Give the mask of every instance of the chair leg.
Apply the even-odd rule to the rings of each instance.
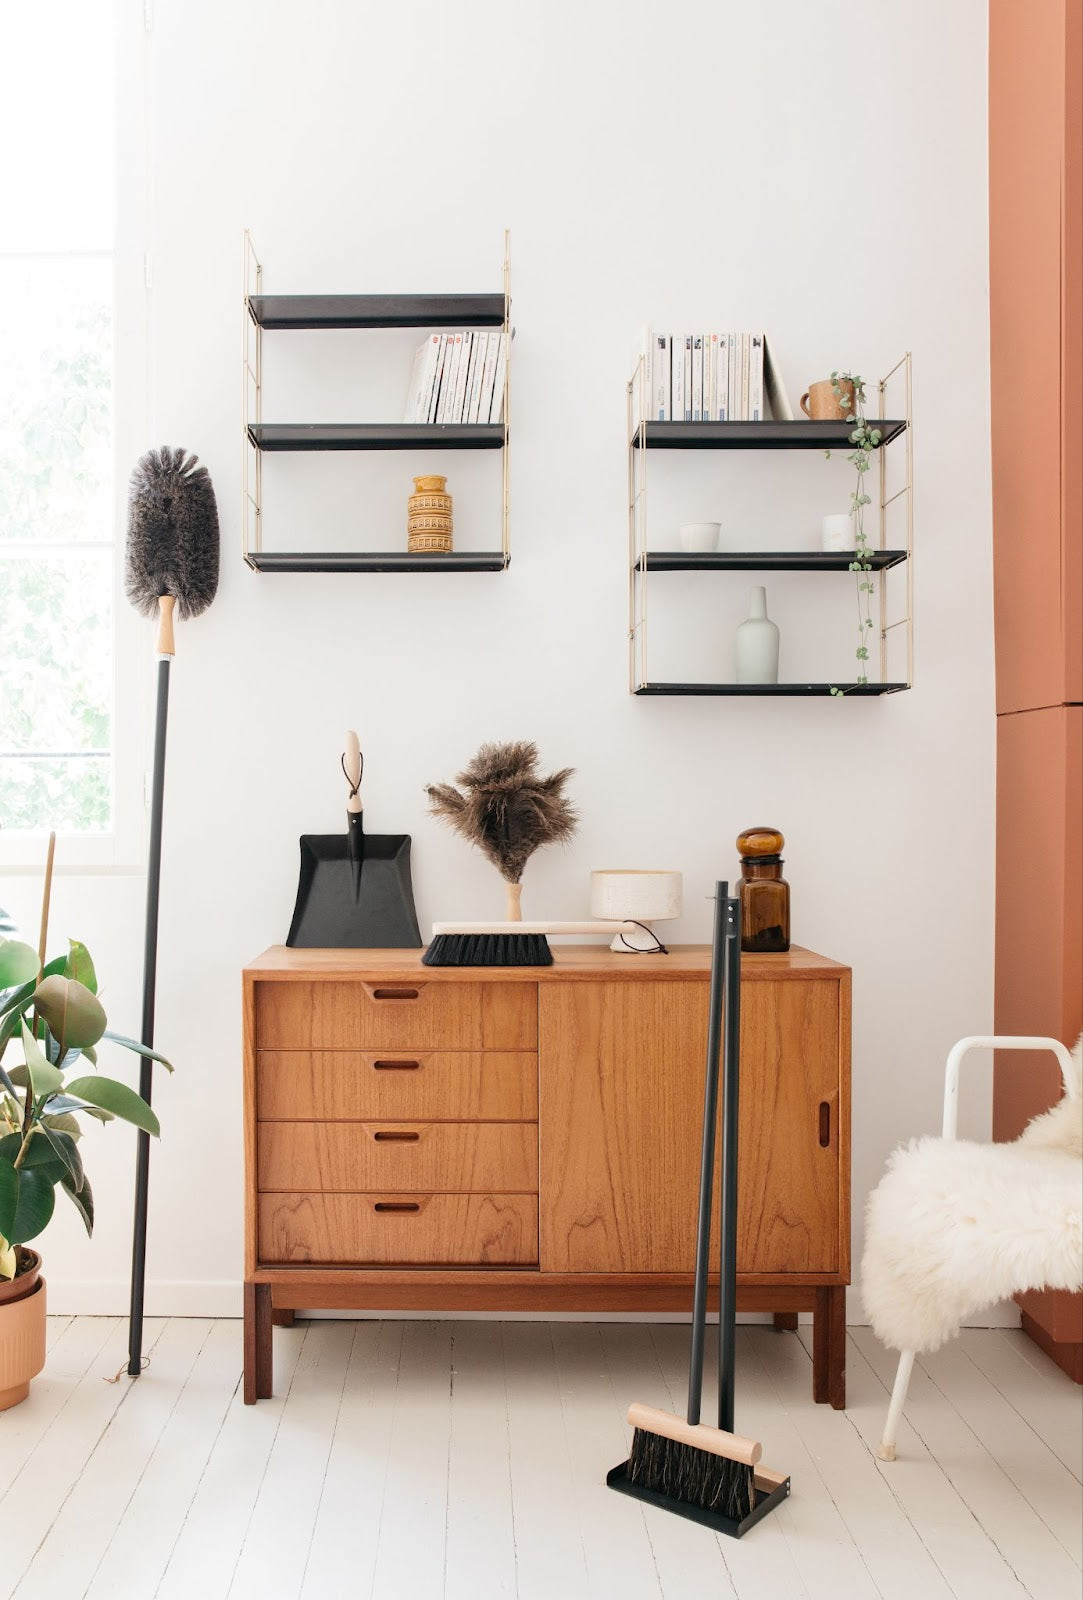
[[[896,1436],[906,1398],[915,1358],[915,1351],[901,1351],[882,1439],[877,1452],[879,1459],[889,1462],[896,1460]]]

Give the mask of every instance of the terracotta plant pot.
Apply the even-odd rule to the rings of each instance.
[[[838,397],[830,379],[826,379],[811,384],[810,389],[803,394],[800,401],[801,408],[811,420],[843,420],[856,413],[853,382],[846,380],[840,381]]]
[[[21,1247],[19,1256],[22,1269],[13,1280],[0,1280],[0,1411],[10,1408],[28,1397],[30,1380],[44,1367],[46,1347],[46,1285],[40,1275],[41,1257],[35,1252]]]

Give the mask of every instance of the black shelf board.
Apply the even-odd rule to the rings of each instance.
[[[789,421],[769,421],[759,422],[742,421],[722,422],[668,422],[648,421],[645,425],[645,443],[648,448],[684,449],[770,449],[839,449],[849,446],[854,424],[846,422],[801,420]],[[889,443],[907,428],[905,419],[882,420],[866,419],[881,432],[881,446]],[[632,437],[633,446],[639,447],[640,437],[638,429]]]
[[[910,687],[904,682],[872,682],[863,685],[843,682],[833,685],[829,683],[801,683],[755,684],[723,683],[715,684],[671,683],[640,684],[634,691],[637,696],[756,696],[789,697],[830,696],[834,687],[843,690],[846,697],[866,697],[901,692]]]
[[[646,571],[651,572],[714,570],[755,571],[816,571],[847,572],[856,558],[854,552],[778,551],[720,552],[647,551],[646,556]],[[867,554],[871,570],[881,571],[892,567],[908,559],[906,550],[872,550]]]
[[[411,572],[501,572],[508,564],[502,551],[478,552],[455,551],[443,554],[416,554],[408,552],[286,552],[249,551],[245,559],[255,571],[268,573],[291,572]]]
[[[264,451],[356,451],[501,449],[505,442],[504,424],[291,424],[249,423],[248,432],[252,445]]]
[[[334,295],[306,294],[302,295],[258,295],[248,297],[250,313],[256,324],[266,329],[364,329],[426,327],[503,327],[505,316],[504,294],[478,294]]]

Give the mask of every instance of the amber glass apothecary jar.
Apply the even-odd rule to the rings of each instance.
[[[790,907],[789,886],[782,876],[782,855],[784,837],[776,828],[755,827],[744,830],[735,842],[741,857],[741,876],[737,885],[741,907],[742,950],[752,952],[786,952],[790,946]]]

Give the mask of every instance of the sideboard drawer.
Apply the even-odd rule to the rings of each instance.
[[[261,1195],[258,1204],[258,1254],[264,1264],[391,1265],[425,1266],[442,1265],[489,1266],[536,1265],[538,1256],[538,1201],[534,1195],[394,1194],[294,1194]]]
[[[433,1050],[530,1050],[537,1046],[537,985],[526,982],[412,981],[381,981],[260,983],[255,990],[256,1046],[282,1049]]]
[[[256,1056],[256,1107],[260,1120],[306,1120],[343,1119],[371,1120],[432,1119],[516,1121],[536,1119],[538,1103],[538,1058],[534,1052],[386,1052],[259,1050]]]
[[[259,1192],[285,1191],[458,1191],[467,1193],[520,1192],[536,1193],[538,1168],[537,1123],[412,1122],[380,1123],[344,1122],[267,1122],[260,1125],[257,1140],[257,1176]]]

